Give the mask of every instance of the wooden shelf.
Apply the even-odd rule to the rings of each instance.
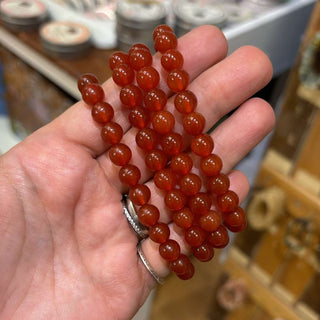
[[[311,89],[303,85],[300,85],[298,88],[297,95],[302,99],[310,103],[319,108],[320,108],[320,90],[315,89]]]

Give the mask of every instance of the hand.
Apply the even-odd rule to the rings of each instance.
[[[0,319],[130,319],[144,302],[155,282],[137,256],[137,237],[130,227],[122,211],[121,199],[126,190],[119,182],[116,168],[109,159],[107,150],[100,137],[101,127],[92,120],[90,108],[80,101],[51,123],[32,134],[0,158],[0,236]],[[227,42],[219,30],[211,26],[203,26],[189,33],[179,40],[178,48],[183,54],[185,60],[184,67],[189,73],[191,81],[189,87],[198,97],[198,111],[205,116],[207,130],[222,117],[240,105],[232,115],[214,130],[212,136],[215,142],[215,152],[224,160],[223,172],[228,173],[231,181],[231,189],[238,193],[241,201],[245,198],[249,187],[246,177],[240,172],[231,170],[273,127],[275,119],[272,109],[264,100],[249,97],[266,85],[272,76],[272,66],[264,53],[254,47],[243,47],[227,57]],[[129,129],[125,113],[118,102],[119,88],[109,79],[103,86],[106,99],[115,109],[115,119],[127,131],[123,139],[133,150],[133,161],[141,170],[143,183],[150,178],[150,173],[145,167],[142,154],[135,145],[135,129]],[[161,276],[165,276],[168,271],[158,252],[157,246],[148,239],[143,243],[144,253],[155,271]],[[162,221],[169,222],[169,215],[164,207],[163,200],[155,190],[153,182],[149,180],[148,184],[153,192],[151,200],[160,209]],[[172,237],[179,239],[183,249],[187,249],[172,228]],[[182,125],[177,121],[175,130],[181,133]],[[172,97],[167,107],[173,111]],[[159,66],[159,57],[155,56],[154,63]],[[163,79],[159,86],[164,86]]]

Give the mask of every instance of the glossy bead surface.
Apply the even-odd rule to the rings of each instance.
[[[178,92],[182,91],[186,89],[189,83],[189,75],[185,70],[181,69],[177,70],[178,69],[171,71],[167,76],[167,84],[170,89],[174,92]]]
[[[224,194],[228,190],[230,185],[230,181],[227,175],[221,173],[216,176],[209,178],[207,184],[207,188],[211,193],[219,195]]]
[[[174,105],[178,112],[182,113],[183,114],[187,114],[194,111],[197,105],[197,99],[193,92],[189,90],[185,90],[180,92],[176,94],[174,101]]]
[[[220,225],[221,225],[222,221],[221,215],[218,212],[211,210],[199,217],[199,224],[203,230],[210,232],[217,230]]]
[[[214,176],[219,174],[223,166],[222,161],[220,157],[214,154],[211,154],[206,157],[202,158],[200,164],[201,171],[207,176],[209,177]]]
[[[238,195],[233,191],[229,190],[228,191],[221,195],[218,195],[217,199],[217,203],[221,212],[232,212],[232,211],[236,210],[239,204],[239,199]]]
[[[169,112],[164,110],[163,110],[156,112],[152,117],[152,123],[153,129],[157,132],[161,134],[165,134],[171,132],[174,127],[175,123],[175,119],[173,115]]]
[[[206,193],[202,192],[190,197],[189,202],[189,207],[193,214],[198,215],[202,215],[208,212],[209,211],[212,204],[212,199],[210,195]]]
[[[199,246],[205,241],[206,237],[206,232],[200,227],[196,225],[195,225],[193,226],[192,226],[185,231],[185,239],[188,244],[192,247],[197,247]]]
[[[174,33],[173,29],[168,25],[164,24],[162,24],[155,27],[155,29],[153,31],[152,37],[153,35],[153,39],[154,41],[157,36],[166,32],[169,32]]]
[[[110,144],[114,145],[119,143],[122,138],[123,134],[123,130],[121,126],[117,123],[110,121],[112,122],[109,122],[105,125],[104,126],[101,131],[101,136],[103,140],[106,144]]]
[[[160,215],[160,213],[157,207],[153,205],[149,204],[143,204],[139,209],[137,213],[139,220],[143,225],[150,227],[154,225],[158,222]]]
[[[171,50],[168,50],[162,55],[161,60],[161,64],[163,68],[167,71],[171,71],[175,69],[181,69],[183,65],[184,61],[182,54],[177,50],[173,49],[169,49]]]
[[[129,63],[132,68],[136,70],[140,70],[143,67],[150,66],[152,63],[152,56],[149,50],[144,49],[140,48],[139,50],[138,48],[130,52],[129,57]]]
[[[239,206],[236,210],[230,213],[227,213],[223,215],[223,218],[225,226],[231,231],[234,232],[239,232],[243,231],[246,227],[247,223],[246,220],[246,216],[244,210],[240,207]]]
[[[193,161],[189,155],[184,153],[180,153],[172,158],[171,160],[170,167],[176,174],[180,175],[184,175],[188,173],[189,173],[193,166]]]
[[[183,120],[183,125],[184,129],[188,134],[193,135],[198,135],[202,133],[204,129],[205,125],[205,119],[203,115],[202,114],[195,112],[193,112],[186,115]]]
[[[220,225],[217,230],[213,232],[209,233],[209,235],[207,239],[208,243],[215,248],[223,248],[227,246],[229,242],[229,237],[227,229],[224,226]]]
[[[138,184],[129,189],[129,197],[132,202],[136,205],[137,205],[141,206],[147,204],[151,196],[150,188],[145,185],[141,184]]]
[[[137,72],[136,77],[137,82],[140,88],[144,90],[149,90],[155,88],[158,84],[160,80],[160,78],[159,74],[157,70],[151,66],[147,66],[142,68]]]
[[[162,190],[167,191],[172,189],[175,187],[177,180],[175,175],[172,170],[168,169],[163,169],[159,171],[154,175],[154,182],[157,187]]]
[[[97,103],[102,101],[104,97],[104,92],[102,88],[99,84],[95,83],[90,83],[85,86],[82,91],[82,98],[87,105],[93,106]]]
[[[150,122],[150,118],[149,111],[146,109],[142,107],[138,106],[135,106],[130,112],[128,116],[129,121],[131,125],[132,126],[139,129],[145,128],[149,123]]]
[[[169,267],[170,271],[178,275],[181,274],[183,274],[187,272],[189,267],[191,263],[190,259],[185,255],[184,254],[180,254],[180,256],[175,260],[169,263]]]
[[[165,198],[164,200],[166,205],[169,209],[174,211],[182,209],[185,205],[187,201],[187,200],[186,196],[179,190],[174,188],[166,192]]]
[[[140,49],[143,49],[149,51],[150,51],[149,47],[146,45],[142,43],[136,43],[134,44],[130,47],[128,54],[130,55],[133,51]]]
[[[129,186],[132,186],[137,185],[141,177],[141,173],[139,169],[134,165],[130,164],[128,164],[120,168],[119,174],[119,178],[122,183]]]
[[[153,149],[157,146],[158,142],[158,136],[156,132],[152,129],[148,128],[144,128],[144,129],[139,130],[137,134],[135,139],[138,146],[142,149],[148,151]]]
[[[147,152],[145,156],[145,163],[148,168],[153,171],[158,171],[162,169],[166,166],[167,162],[167,157],[165,153],[161,150],[157,149],[153,149],[153,150]]]
[[[161,138],[160,142],[162,149],[167,155],[171,156],[175,156],[179,154],[180,154],[183,149],[183,143],[184,143],[182,135],[179,134],[174,132],[172,132],[167,134]]]
[[[181,228],[186,229],[188,229],[192,225],[194,220],[194,216],[190,209],[187,207],[185,207],[180,210],[173,213],[173,220],[175,224]]]
[[[112,76],[113,79],[116,84],[122,87],[132,83],[134,79],[134,72],[132,68],[129,65],[125,64],[121,64],[117,66],[116,66],[113,71]]]
[[[109,66],[111,70],[114,70],[114,68],[121,64],[128,64],[129,62],[129,55],[124,52],[120,51],[116,51],[110,56],[109,61]]]
[[[112,106],[109,103],[105,102],[98,102],[92,107],[91,114],[93,119],[97,122],[101,124],[106,124],[106,123],[111,121],[114,115],[114,111]]]
[[[210,261],[214,256],[214,248],[208,243],[204,243],[200,245],[200,246],[192,248],[192,252],[195,258],[197,258],[199,261],[204,262]]]
[[[180,247],[177,241],[176,241],[172,239],[169,239],[165,242],[160,244],[159,248],[159,252],[161,256],[161,257],[167,261],[173,261],[177,259],[180,255]]]
[[[113,163],[118,166],[123,166],[127,164],[130,160],[132,156],[132,153],[130,148],[126,145],[122,143],[118,143],[110,148],[109,151],[109,157],[112,162]]]
[[[163,243],[167,241],[170,235],[170,230],[167,224],[163,223],[158,223],[149,228],[149,238],[153,241],[157,243]]]
[[[154,39],[154,45],[155,51],[160,51],[158,52],[164,53],[168,50],[171,49],[175,49],[177,46],[177,38],[175,34],[169,31],[165,31],[161,33]]]
[[[164,91],[160,89],[156,88],[149,90],[144,97],[144,102],[147,109],[151,111],[158,111],[162,110],[165,106],[167,102],[167,97]]]
[[[83,89],[87,84],[98,83],[99,82],[97,78],[94,74],[90,73],[88,73],[81,75],[81,76],[78,80],[77,84],[78,88],[78,89],[81,93]]]
[[[191,196],[194,195],[199,192],[202,184],[201,180],[199,176],[193,173],[189,173],[181,177],[181,178],[179,182],[180,189],[183,194],[187,196]]]
[[[131,108],[135,107],[136,106],[141,106],[143,101],[143,96],[142,92],[140,88],[132,84],[129,84],[122,88],[120,92],[120,99],[121,101],[126,107]]]
[[[181,274],[177,274],[178,278],[180,278],[182,280],[188,280],[192,278],[195,272],[195,268],[193,264],[191,262],[187,267],[187,268],[186,272],[185,272]]]
[[[199,156],[204,157],[208,156],[212,151],[214,147],[214,144],[212,138],[207,134],[200,134],[192,139],[191,142],[191,149],[193,153]]]

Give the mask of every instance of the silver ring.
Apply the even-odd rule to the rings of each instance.
[[[147,237],[148,237],[148,229],[140,223],[133,204],[132,202],[127,195],[125,195],[122,200],[123,208],[124,215],[125,215],[129,223],[133,229],[137,234],[139,237],[139,239],[143,239]]]
[[[155,271],[152,268],[146,259],[146,258],[142,250],[141,243],[140,241],[137,246],[137,251],[140,258],[144,265],[151,275],[157,282],[157,283],[162,284],[164,283],[164,279],[157,275]]]

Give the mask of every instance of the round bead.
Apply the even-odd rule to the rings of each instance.
[[[171,71],[175,69],[181,69],[183,65],[184,61],[182,54],[178,51],[174,49],[172,49],[167,51],[162,55],[161,60],[161,64],[163,68],[167,71]]]
[[[168,191],[174,188],[176,184],[177,180],[175,175],[172,170],[168,169],[163,169],[159,171],[154,175],[154,182],[157,187],[162,190]]]
[[[134,165],[130,164],[128,164],[120,168],[119,174],[119,178],[122,183],[129,186],[133,186],[137,184],[139,181],[141,177],[141,173],[139,169]]]
[[[148,151],[153,149],[157,146],[158,142],[158,137],[156,132],[152,129],[148,128],[146,128],[139,130],[139,132],[137,134],[135,139],[138,146],[142,149]]]
[[[188,90],[184,90],[186,91],[182,91],[176,94],[174,101],[174,105],[178,112],[182,113],[183,114],[187,114],[191,112],[193,112],[197,105],[197,99],[193,92]]]
[[[116,84],[122,87],[132,83],[134,79],[134,72],[132,68],[129,65],[125,64],[121,64],[117,66],[116,66],[113,71],[112,76],[113,79]]]
[[[174,132],[171,132],[162,137],[160,142],[162,149],[167,155],[171,156],[175,156],[179,154],[183,149],[183,143],[184,143],[182,135],[179,134]]]
[[[200,227],[196,225],[195,225],[193,226],[192,226],[185,231],[185,239],[188,244],[192,247],[197,247],[199,246],[205,241],[206,237],[206,232]]]
[[[192,252],[193,254],[199,261],[204,262],[210,261],[214,256],[214,248],[208,243],[204,243],[197,247],[192,248]]]
[[[82,91],[87,84],[97,83],[99,82],[97,78],[94,74],[88,73],[82,75],[81,76],[78,80],[77,85],[80,92],[82,92]]]
[[[116,51],[110,56],[109,61],[109,66],[111,70],[114,70],[114,68],[121,64],[128,64],[129,62],[129,55],[124,52],[120,51]]]
[[[149,47],[142,43],[136,43],[132,45],[129,50],[129,55],[134,51],[139,49],[143,49],[149,51],[150,51]]]
[[[165,242],[160,244],[159,248],[159,252],[161,256],[161,257],[167,261],[173,261],[179,258],[180,254],[180,247],[177,241],[170,239],[169,239]]]
[[[198,215],[202,215],[206,213],[210,210],[212,204],[212,200],[210,195],[206,193],[202,192],[200,192],[195,195],[190,197],[189,202],[189,207],[193,214]]]
[[[151,111],[158,111],[162,110],[165,106],[167,102],[167,97],[164,91],[160,89],[156,88],[149,90],[144,97],[144,100],[146,108]]]
[[[174,213],[173,216],[173,220],[176,225],[184,229],[186,229],[190,228],[193,223],[194,219],[194,216],[190,209],[187,207],[185,207],[180,210]]]
[[[91,111],[92,117],[95,121],[101,124],[106,124],[106,123],[111,121],[114,115],[114,111],[112,106],[109,103],[105,102],[97,102],[93,107]]]
[[[204,157],[208,156],[212,152],[214,145],[213,141],[210,135],[206,134],[200,134],[192,139],[191,142],[191,149],[193,153],[199,156]]]
[[[170,167],[173,171],[175,173],[179,175],[184,175],[188,173],[189,173],[193,166],[193,162],[191,158],[188,154],[182,153],[180,153],[172,158],[171,160]]]
[[[153,205],[149,204],[143,204],[139,209],[137,213],[138,218],[141,223],[142,224],[146,226],[150,227],[154,225],[158,222],[160,215],[160,213],[157,207]]]
[[[155,29],[153,31],[153,40],[155,40],[155,38],[159,35],[164,33],[165,32],[169,32],[174,33],[173,29],[168,25],[164,24],[162,24],[155,27]]]
[[[159,74],[157,70],[151,66],[147,66],[142,68],[137,72],[136,77],[137,82],[140,88],[144,90],[149,90],[155,88],[158,84],[160,80],[160,78]]]
[[[230,181],[227,175],[221,173],[216,176],[209,178],[207,184],[207,188],[211,193],[219,195],[224,194],[228,190],[230,185]]]
[[[217,203],[221,212],[231,212],[237,209],[237,208],[239,204],[239,199],[238,195],[234,192],[230,190],[229,189],[226,193],[217,196]]]
[[[157,112],[153,114],[152,121],[153,129],[157,132],[161,134],[165,134],[171,132],[174,127],[175,123],[175,118],[170,112],[163,110]]]
[[[186,272],[181,274],[177,274],[178,277],[182,280],[188,280],[192,278],[195,272],[195,269],[193,264],[191,262],[187,267],[187,268]]]
[[[90,83],[85,86],[82,91],[82,98],[87,105],[93,106],[97,103],[102,101],[104,97],[104,92],[102,88],[99,84],[95,83]]]
[[[157,243],[163,243],[167,241],[170,235],[170,230],[167,224],[163,223],[157,223],[149,228],[149,238],[153,241]]]
[[[149,50],[143,49],[138,49],[138,48],[134,50],[129,54],[129,63],[132,68],[136,70],[140,70],[143,67],[150,66],[152,63],[152,56]]]
[[[209,244],[215,248],[223,248],[227,246],[229,242],[229,237],[228,232],[225,227],[221,225],[222,226],[219,226],[217,230],[210,233],[208,236],[207,240]]]
[[[161,33],[154,39],[154,44],[155,50],[160,52],[163,53],[170,49],[175,49],[177,46],[177,38],[175,34],[169,31],[165,31]]]
[[[179,182],[180,189],[183,194],[187,196],[191,196],[194,195],[200,191],[201,185],[202,184],[201,180],[199,176],[193,173],[188,173],[181,178]]]
[[[113,163],[118,166],[123,166],[127,164],[130,160],[132,156],[132,153],[130,148],[126,145],[122,143],[118,143],[110,148],[109,151],[109,157],[112,162]]]
[[[155,150],[148,151],[146,154],[145,159],[145,163],[147,167],[151,170],[156,171],[158,171],[162,169],[166,166],[168,160],[166,155],[162,150],[154,149]]]
[[[170,89],[174,92],[178,92],[182,91],[186,89],[189,83],[189,77],[188,73],[184,70],[183,69],[177,70],[177,69],[168,73],[167,80],[167,84]]]
[[[150,190],[146,185],[138,184],[137,184],[130,189],[129,193],[129,197],[132,202],[136,205],[137,205],[141,206],[146,204],[149,200],[151,196],[151,194]]]
[[[122,138],[123,134],[123,130],[121,126],[117,123],[111,121],[104,125],[104,126],[101,131],[101,136],[103,140],[106,144],[110,144],[114,145],[119,143]]]
[[[182,254],[180,254],[180,256],[175,260],[169,263],[169,267],[170,271],[178,275],[181,274],[183,274],[187,272],[190,265],[192,264],[190,260],[186,255]]]
[[[129,84],[122,88],[120,92],[120,99],[121,101],[126,107],[131,108],[135,107],[136,106],[142,106],[143,96],[140,88],[132,84]]]
[[[218,212],[211,210],[199,217],[199,224],[203,230],[210,232],[217,230],[220,225],[221,225],[222,221],[221,215]]]
[[[165,197],[165,203],[167,207],[171,210],[175,210],[174,211],[182,209],[185,205],[187,200],[186,196],[179,190],[177,189],[172,189],[168,191],[167,190]]]
[[[233,212],[224,214],[223,216],[225,225],[230,231],[235,232],[239,232],[243,231],[246,227],[247,223],[246,220],[246,216],[244,210],[240,207],[239,207]]]
[[[128,116],[129,121],[132,126],[140,129],[144,128],[149,124],[150,120],[150,116],[148,110],[142,107],[138,106],[135,106],[130,112]]]
[[[201,159],[200,166],[201,169],[204,174],[209,177],[214,176],[219,174],[223,166],[222,161],[220,157],[214,154],[211,154]]]
[[[202,114],[195,112],[193,112],[186,115],[183,120],[183,125],[184,129],[188,134],[193,135],[198,135],[202,133],[204,129],[205,125],[205,119],[203,115]]]

